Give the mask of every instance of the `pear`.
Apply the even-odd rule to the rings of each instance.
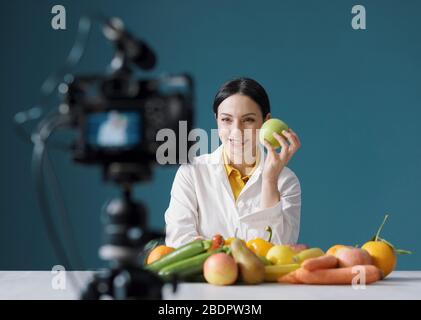
[[[249,284],[258,284],[263,282],[265,277],[265,267],[262,261],[239,239],[234,239],[231,243],[231,253],[239,267],[240,274],[240,278],[244,283]]]

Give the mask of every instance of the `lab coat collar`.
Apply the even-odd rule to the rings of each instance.
[[[225,147],[222,152],[223,157],[224,167],[228,177],[231,175],[232,171],[237,171],[238,173],[238,170],[233,167],[229,162],[228,156],[227,156]],[[242,178],[244,179],[245,178],[249,179],[257,168],[260,160],[261,155],[260,154],[260,150],[258,150],[256,159],[252,169],[250,173]]]
[[[226,172],[224,168],[223,151],[223,143],[211,154],[211,163],[216,165],[216,173],[219,177],[227,191],[231,196],[234,202],[235,202]],[[251,176],[246,184],[242,190],[237,200],[242,197],[240,196],[257,181],[262,173],[265,160],[265,154],[263,145],[259,143],[260,159],[256,169],[253,172]]]

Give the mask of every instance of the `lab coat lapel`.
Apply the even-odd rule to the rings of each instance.
[[[231,198],[235,205],[235,201],[229,181],[224,168],[222,155],[223,149],[223,145],[220,145],[212,154],[212,159],[211,157],[212,164],[217,164],[215,167],[218,178],[221,182],[224,188]],[[258,166],[244,187],[240,192],[238,200],[245,191],[253,186],[258,180],[262,172],[265,160],[265,154],[263,146],[259,143],[260,160]]]
[[[216,173],[218,180],[222,183],[223,187],[228,194],[231,199],[232,199],[233,203],[235,203],[234,195],[233,195],[231,187],[226,173],[224,168],[223,161],[222,153],[223,151],[223,145],[220,145],[212,154],[212,164],[218,164],[214,166],[216,171]]]
[[[263,146],[259,144],[260,159],[259,162],[258,166],[255,170],[252,175],[247,182],[244,187],[241,191],[237,200],[241,197],[243,193],[247,191],[247,189],[251,188],[258,180],[263,170],[263,168],[265,160],[265,155]]]

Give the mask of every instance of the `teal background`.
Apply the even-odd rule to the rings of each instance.
[[[12,270],[49,269],[58,262],[47,239],[35,198],[30,172],[31,148],[14,135],[11,119],[16,112],[28,107],[38,97],[40,85],[49,74],[61,66],[73,42],[79,17],[86,12],[98,10],[106,14],[122,17],[127,27],[153,47],[160,59],[157,68],[143,76],[154,76],[164,72],[191,72],[196,82],[196,126],[209,130],[215,127],[211,106],[216,90],[225,80],[242,75],[256,78],[267,90],[271,100],[273,116],[283,119],[298,133],[302,141],[302,147],[289,165],[299,177],[302,187],[302,212],[300,242],[325,249],[334,244],[362,244],[374,233],[386,212],[391,215],[382,235],[398,247],[415,251],[415,255],[400,257],[397,269],[420,269],[421,259],[420,225],[421,163],[420,121],[421,117],[421,1],[244,1],[95,1],[1,1],[0,16],[1,41],[1,158],[0,269]],[[69,153],[52,152],[53,161],[59,175],[76,233],[79,247],[88,269],[103,265],[97,255],[101,237],[100,210],[105,200],[119,193],[115,186],[102,184],[100,168],[73,166]],[[153,181],[136,188],[136,196],[149,206],[151,227],[163,228],[165,212],[176,167],[160,167],[155,170]],[[85,73],[104,70],[112,55],[112,48],[95,27],[86,54],[76,71]],[[67,31],[56,31],[51,28],[51,9],[54,4],[63,4],[67,10]],[[367,31],[351,29],[351,7],[362,3],[367,9]]]

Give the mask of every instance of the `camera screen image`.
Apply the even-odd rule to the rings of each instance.
[[[140,115],[138,112],[128,111],[120,111],[110,110],[110,111],[94,113],[89,114],[87,118],[87,133],[88,143],[91,147],[103,149],[129,149],[137,146],[141,143],[140,120]]]

